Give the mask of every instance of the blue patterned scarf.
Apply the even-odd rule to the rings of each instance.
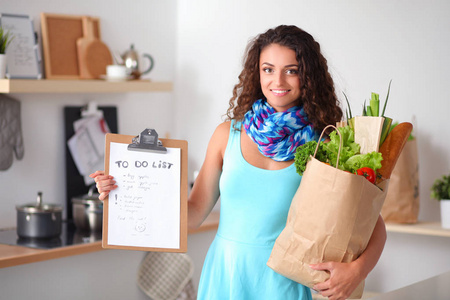
[[[258,146],[259,151],[265,156],[271,158],[276,161],[288,161],[294,158],[297,147],[313,139],[317,139],[317,136],[302,107],[298,106],[293,107],[283,112],[276,112],[274,108],[269,105],[265,99],[259,99],[253,104],[251,109],[244,115],[243,125],[247,134]]]

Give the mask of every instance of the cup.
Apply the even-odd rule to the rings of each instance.
[[[127,78],[127,71],[125,66],[123,65],[109,65],[106,67],[106,71],[107,79],[119,80],[123,80]]]

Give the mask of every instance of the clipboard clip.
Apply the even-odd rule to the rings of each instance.
[[[144,151],[148,152],[167,153],[167,148],[163,147],[162,142],[158,139],[158,135],[156,130],[147,128],[147,129],[143,130],[140,134],[132,139],[132,143],[128,145],[127,149],[133,151]]]

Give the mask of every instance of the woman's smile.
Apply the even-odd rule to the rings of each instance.
[[[271,89],[271,92],[276,96],[284,96],[291,90],[281,89]]]

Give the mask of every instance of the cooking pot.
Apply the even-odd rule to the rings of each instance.
[[[17,214],[17,233],[19,237],[26,238],[51,238],[60,236],[62,227],[62,206],[51,204],[42,204],[42,192],[38,192],[36,203],[28,204],[20,206],[16,206]]]
[[[75,197],[72,200],[73,216],[75,224],[78,229],[82,231],[87,231],[96,232],[101,231],[102,227],[103,207],[103,202],[98,199],[99,195],[98,193],[93,193],[94,185],[89,190],[88,194],[83,196]]]

